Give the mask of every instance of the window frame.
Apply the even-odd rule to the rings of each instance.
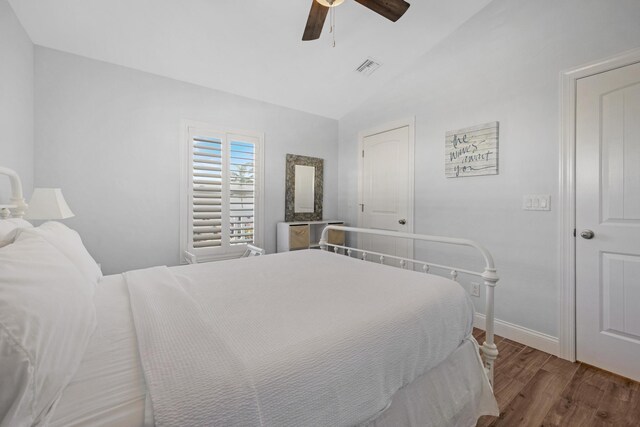
[[[193,148],[192,137],[194,133],[204,136],[219,138],[223,141],[224,151],[223,168],[226,172],[227,181],[229,174],[229,157],[230,139],[252,138],[255,148],[255,176],[254,199],[254,238],[253,245],[263,248],[264,236],[264,133],[260,132],[225,128],[198,121],[188,120],[181,120],[180,161],[180,251],[179,258],[181,264],[196,263],[236,258],[240,257],[246,250],[247,244],[227,245],[223,243],[221,247],[199,248],[193,248],[193,205],[192,201],[193,189]],[[229,221],[228,209],[223,215],[223,232]],[[222,196],[229,201],[229,192],[225,191]],[[222,187],[230,188],[228,183]]]

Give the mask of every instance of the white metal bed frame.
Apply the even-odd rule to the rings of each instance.
[[[22,186],[21,181],[18,175],[14,170],[4,167],[0,167],[0,175],[4,175],[8,176],[10,181],[12,194],[9,205],[0,205],[0,219],[6,219],[10,217],[22,218],[26,212],[28,206],[23,196]]]
[[[399,268],[406,268],[410,262],[412,267],[422,266],[422,271],[429,273],[432,268],[449,271],[451,278],[456,282],[459,272],[482,278],[486,287],[485,327],[486,335],[484,343],[480,347],[482,359],[491,384],[493,385],[494,371],[494,362],[498,355],[498,351],[494,341],[494,289],[499,279],[492,256],[486,248],[476,242],[466,239],[406,233],[384,230],[367,229],[333,225],[329,225],[323,229],[320,241],[321,250],[328,250],[331,246],[336,254],[342,249],[346,254],[351,257],[354,253],[360,253],[359,258],[366,261],[370,255],[372,261],[377,257],[381,264],[388,260],[397,260]],[[328,238],[329,230],[366,234],[440,243],[471,247],[479,251],[484,259],[485,265],[483,272],[479,272],[412,259],[329,243]]]
[[[498,351],[494,341],[494,289],[499,279],[497,275],[493,259],[488,250],[481,245],[471,240],[455,238],[405,233],[383,230],[366,229],[333,225],[329,225],[323,230],[319,244],[322,250],[328,250],[330,245],[337,254],[341,248],[349,257],[355,252],[361,253],[360,258],[365,261],[370,256],[377,257],[382,264],[387,259],[398,260],[398,266],[405,269],[409,262],[413,267],[421,265],[424,272],[429,273],[432,268],[444,270],[448,270],[452,279],[456,282],[459,272],[482,278],[486,287],[486,306],[485,310],[486,320],[485,328],[487,337],[481,347],[481,355],[490,381],[493,386],[494,368],[494,362],[498,355]],[[412,259],[329,243],[328,236],[330,230],[367,234],[432,242],[471,247],[479,251],[485,260],[485,271],[479,272]],[[22,185],[19,176],[14,170],[4,167],[0,167],[0,175],[5,175],[9,177],[12,193],[9,205],[0,205],[0,219],[6,219],[10,217],[22,218],[27,210],[28,206],[23,196]]]

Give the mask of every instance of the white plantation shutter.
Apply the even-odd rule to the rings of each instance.
[[[261,244],[258,238],[259,234],[260,169],[262,148],[262,137],[258,134],[229,133],[212,131],[205,128],[189,126],[188,131],[188,152],[186,181],[189,188],[185,193],[186,201],[183,205],[185,219],[186,237],[181,239],[185,259],[192,261],[204,261],[219,258],[226,258],[244,252],[246,244]]]
[[[223,194],[223,156],[224,152],[223,141],[219,138],[209,138],[202,136],[194,136],[192,140],[193,147],[192,162],[193,171],[192,176],[193,189],[192,196],[192,217],[193,225],[192,230],[193,248],[218,247],[222,245],[222,216]]]
[[[246,244],[254,244],[254,236],[255,198],[255,145],[249,142],[231,140],[229,145],[230,147],[230,160],[229,167],[230,175],[229,179],[230,185],[230,223],[229,228],[231,245]]]

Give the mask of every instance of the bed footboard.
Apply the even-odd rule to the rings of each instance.
[[[382,263],[395,262],[398,267],[403,268],[411,267],[412,269],[421,268],[425,273],[429,273],[433,269],[447,271],[454,281],[458,281],[458,274],[462,273],[481,278],[486,286],[485,327],[486,335],[485,340],[480,348],[484,366],[490,381],[493,387],[494,369],[494,364],[499,352],[494,341],[494,289],[499,279],[492,257],[488,250],[481,245],[471,240],[465,239],[405,233],[383,230],[367,229],[333,225],[329,225],[323,230],[320,242],[320,246],[323,251],[332,248],[335,253],[342,251],[350,257],[355,255],[364,260],[378,261]],[[484,259],[485,265],[484,270],[480,272],[471,270],[443,265],[355,248],[342,245],[333,244],[328,241],[328,230],[336,230],[350,233],[375,235],[446,244],[471,247],[479,251]]]

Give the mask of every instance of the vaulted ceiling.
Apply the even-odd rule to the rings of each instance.
[[[332,47],[331,36],[326,25],[320,40],[302,43],[301,38],[312,0],[9,0],[17,15],[35,44],[76,54],[332,118],[339,118],[366,100],[379,87],[395,77],[486,5],[491,0],[408,0],[412,6],[397,23],[393,23],[350,0],[336,8],[336,48]],[[383,66],[368,78],[353,71],[369,57],[381,62]]]

